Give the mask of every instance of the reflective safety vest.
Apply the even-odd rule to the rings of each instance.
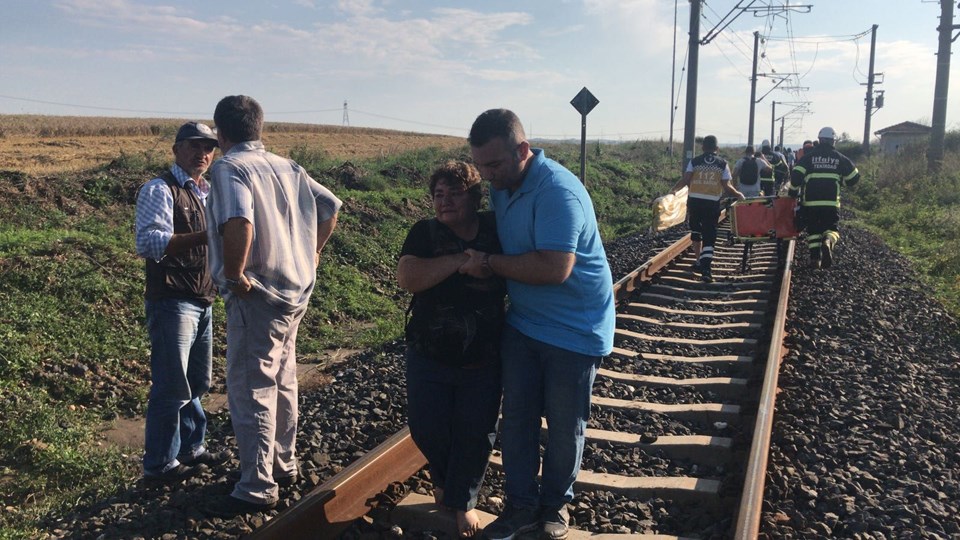
[[[852,161],[832,147],[822,144],[812,150],[807,151],[795,166],[791,176],[791,190],[795,192],[802,188],[801,206],[840,207],[840,185],[853,186],[859,179],[859,171]]]
[[[687,171],[692,173],[688,193],[688,197],[710,200],[719,201],[723,192],[722,180],[725,173],[729,179],[729,174],[726,161],[719,157],[714,153],[705,153],[692,159],[688,165]]]

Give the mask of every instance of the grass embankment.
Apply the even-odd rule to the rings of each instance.
[[[956,147],[960,133],[952,133],[948,138],[948,149],[941,173],[928,173],[924,147],[908,148],[894,156],[877,155],[857,163],[862,175],[861,183],[847,191],[846,199],[858,217],[854,221],[879,235],[891,246],[912,261],[936,295],[955,316],[960,317],[960,153]]]
[[[152,151],[122,154],[108,166],[79,173],[34,177],[14,170],[0,172],[0,342],[0,538],[39,536],[44,519],[79,504],[102,499],[139,477],[138,456],[127,456],[98,442],[97,429],[118,415],[142,415],[149,383],[149,343],[144,328],[142,293],[143,263],[133,252],[133,203],[138,185],[166,166],[168,157]],[[300,359],[310,361],[323,357],[324,351],[377,346],[400,336],[408,297],[394,283],[395,257],[411,223],[432,213],[425,186],[430,172],[441,160],[467,157],[466,147],[451,151],[432,148],[352,162],[337,161],[318,148],[299,147],[289,153],[345,201],[338,229],[326,249],[316,288],[298,340]],[[590,149],[587,177],[605,239],[645,230],[650,221],[649,202],[670,187],[679,168],[663,158],[661,143],[636,143]],[[223,384],[224,322],[222,302],[215,305],[215,383]],[[548,155],[579,171],[577,146],[548,147]]]

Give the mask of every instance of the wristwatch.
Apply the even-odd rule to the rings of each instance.
[[[241,286],[242,284],[240,280],[236,279],[225,278],[225,283],[227,287],[231,289],[237,287]]]
[[[489,253],[485,253],[481,259],[481,267],[486,270],[488,270],[492,272],[492,269],[489,263],[490,255]]]

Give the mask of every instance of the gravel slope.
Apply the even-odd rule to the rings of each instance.
[[[960,324],[924,294],[923,287],[911,275],[909,264],[870,233],[846,227],[836,253],[838,262],[829,270],[812,271],[802,259],[794,276],[786,346],[791,350],[781,369],[771,460],[765,497],[770,503],[762,530],[768,538],[960,538],[960,420],[957,413],[960,381]]]

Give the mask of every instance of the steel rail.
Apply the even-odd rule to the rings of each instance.
[[[249,535],[252,540],[328,539],[334,538],[371,510],[374,498],[395,482],[404,482],[426,465],[426,460],[413,442],[408,428],[404,428],[304,496],[301,500]],[[762,400],[758,414],[756,432],[752,444],[747,476],[738,517],[736,538],[755,538],[759,526],[763,487],[772,420],[774,391],[776,387],[776,373],[782,351],[781,345],[786,314],[785,304],[789,291],[789,281],[794,244],[790,241],[767,365]],[[617,305],[629,298],[640,283],[651,281],[656,274],[681,255],[692,244],[688,234],[615,283],[614,294]]]
[[[754,430],[734,537],[739,540],[751,540],[758,537],[762,511],[762,505],[775,405],[779,371],[781,360],[785,352],[783,345],[795,248],[795,241],[789,240],[787,246],[776,312],[772,332]]]
[[[247,537],[253,540],[263,540],[301,538],[333,538],[370,510],[369,499],[385,490],[391,483],[404,481],[426,465],[426,461],[412,440],[407,427],[387,440],[313,490],[293,506]],[[687,249],[691,242],[688,234],[613,285],[617,304],[629,297],[638,283],[651,280],[652,276]]]
[[[648,261],[616,282],[613,287],[615,303],[619,305],[623,301],[630,297],[640,283],[650,281],[658,272],[686,250],[692,244],[690,233],[683,237],[656,255]]]
[[[413,442],[408,428],[404,428],[324,483],[314,489],[293,506],[247,537],[253,540],[281,539],[286,540],[313,539],[324,540],[333,538],[370,511],[370,500],[394,482],[404,482],[426,465],[426,460]]]

